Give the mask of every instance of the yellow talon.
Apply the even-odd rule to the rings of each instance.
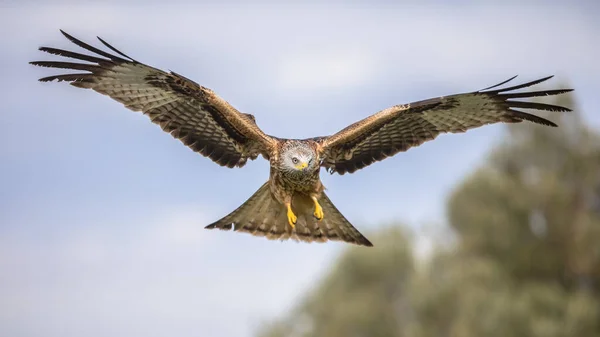
[[[287,209],[287,213],[288,221],[293,230],[294,228],[295,230],[295,226],[297,219],[296,215],[293,212],[291,208],[291,204],[290,203],[286,203]]]
[[[311,197],[314,202],[315,206],[315,207],[314,215],[319,221],[323,219],[324,215],[323,210],[321,206],[318,202],[316,197]]]

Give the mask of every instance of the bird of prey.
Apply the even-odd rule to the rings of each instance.
[[[253,115],[240,112],[210,89],[172,71],[166,72],[136,61],[97,37],[112,53],[96,48],[77,39],[61,30],[62,34],[74,44],[86,50],[87,54],[41,46],[40,51],[84,62],[54,61],[36,61],[30,63],[37,66],[75,70],[79,72],[43,77],[40,81],[65,81],[76,87],[90,89],[108,96],[134,111],[140,111],[185,145],[222,166],[230,168],[243,167],[249,159],[254,160],[260,155],[270,162],[270,178],[249,199],[231,213],[206,227],[210,229],[233,230],[280,240],[291,239],[309,242],[320,242],[335,240],[366,246],[373,246],[338,210],[324,192],[324,187],[320,179],[321,167],[333,174],[352,173],[369,165],[434,139],[441,133],[459,133],[488,124],[529,122],[550,126],[557,126],[553,122],[520,110],[571,111],[564,107],[549,104],[515,100],[564,93],[573,89],[562,89],[521,92],[513,92],[545,81],[553,76],[510,87],[501,87],[515,77],[485,89],[388,107],[329,136],[300,139],[285,139],[266,134],[259,128]]]

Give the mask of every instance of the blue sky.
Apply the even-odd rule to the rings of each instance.
[[[387,106],[487,87],[519,73],[518,82],[556,73],[552,86],[566,82],[575,88],[580,109],[589,123],[600,128],[600,84],[598,5],[587,3],[528,5],[459,2],[452,5],[431,2],[426,5],[353,4],[211,5],[154,2],[143,6],[136,2],[1,2],[0,6],[2,80],[0,84],[3,128],[0,139],[0,336],[248,336],[264,320],[282,314],[315,284],[345,244],[311,244],[271,241],[243,234],[202,230],[204,226],[222,217],[247,199],[268,177],[268,164],[262,159],[250,163],[243,169],[224,169],[184,147],[144,117],[99,94],[56,83],[42,84],[35,80],[55,72],[27,65],[28,61],[49,58],[36,50],[40,45],[77,49],[58,33],[59,28],[96,45],[96,34],[136,59],[159,68],[174,70],[212,89],[242,111],[254,114],[260,126],[268,133],[281,137],[300,138],[330,134]],[[395,220],[406,224],[424,239],[444,223],[444,198],[458,181],[477,166],[504,130],[497,124],[458,135],[447,135],[348,176],[322,175],[329,195],[339,209],[365,234]]]

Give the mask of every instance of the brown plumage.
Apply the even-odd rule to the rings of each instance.
[[[512,99],[554,95],[572,91],[572,89],[547,90],[532,92],[512,93],[508,92],[537,84],[549,80],[552,76],[523,84],[501,89],[496,88],[512,80],[515,76],[506,81],[479,91],[436,98],[390,107],[351,125],[331,136],[320,139],[325,159],[323,165],[329,172],[343,174],[347,172],[352,173],[373,163],[433,139],[442,133],[459,133],[488,124],[501,122],[510,123],[517,123],[525,120],[539,124],[556,127],[557,125],[546,119],[518,110],[520,108],[553,111],[570,111],[569,108],[542,103],[516,101]]]
[[[352,173],[373,163],[433,139],[442,133],[456,133],[497,122],[516,123],[524,120],[548,126],[557,126],[548,120],[517,109],[527,109],[569,112],[568,108],[542,103],[515,101],[519,99],[561,94],[573,89],[564,89],[511,93],[515,90],[531,86],[547,80],[552,76],[523,84],[505,88],[498,88],[514,78],[482,90],[432,99],[390,107],[349,126],[334,135],[300,140],[282,139],[265,134],[257,125],[254,116],[240,112],[212,91],[174,72],[165,72],[134,60],[98,38],[108,48],[116,54],[112,54],[89,45],[61,31],[70,41],[96,55],[87,55],[55,48],[41,47],[41,51],[85,62],[35,61],[30,64],[46,67],[69,69],[83,72],[43,77],[40,81],[66,81],[77,87],[91,89],[115,99],[134,111],[140,111],[167,132],[193,150],[226,167],[239,167],[261,155],[270,162],[270,179],[258,191],[236,210],[207,227],[245,232],[273,239],[294,239],[306,242],[336,240],[367,246],[373,245],[353,227],[326,196],[319,175],[321,166],[331,173]]]
[[[232,229],[236,231],[245,232],[258,236],[264,236],[269,239],[290,240],[324,242],[328,240],[340,240],[345,242],[368,246],[373,246],[337,209],[323,192],[319,201],[325,213],[323,220],[319,221],[313,216],[313,202],[304,194],[297,194],[292,200],[292,206],[298,217],[294,229],[288,225],[285,206],[275,199],[270,190],[269,182],[266,182],[259,190],[237,209],[228,215],[207,227],[211,229],[216,228],[224,230]]]
[[[248,114],[242,114],[210,90],[174,72],[168,73],[138,62],[118,51],[101,39],[102,43],[122,57],[110,54],[89,45],[63,32],[71,42],[99,56],[90,56],[54,48],[42,47],[41,51],[78,60],[91,62],[91,64],[49,61],[37,61],[30,64],[46,67],[88,71],[84,73],[58,75],[41,78],[42,82],[57,80],[70,82],[73,86],[92,89],[102,94],[107,95],[134,111],[141,111],[164,130],[196,152],[208,157],[220,165],[230,167],[243,167],[248,159],[254,159],[260,154],[268,156],[268,149],[275,143],[274,139],[264,134],[255,123],[254,117]]]

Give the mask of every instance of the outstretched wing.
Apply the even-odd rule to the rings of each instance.
[[[61,30],[62,34],[73,43],[96,55],[87,55],[60,49],[44,47],[38,49],[48,53],[86,62],[37,61],[29,63],[38,66],[83,71],[85,72],[56,75],[42,78],[41,82],[54,81],[66,81],[76,87],[92,89],[117,101],[134,111],[141,111],[168,133],[196,152],[208,157],[221,166],[234,167],[242,167],[248,159],[255,159],[260,153],[267,157],[276,140],[259,130],[252,115],[241,113],[211,90],[173,72],[168,73],[141,63],[127,56],[99,38],[102,43],[118,55],[108,53],[82,42]]]
[[[531,86],[548,80],[551,76],[523,84],[501,89],[496,89],[517,76],[498,84],[475,92],[459,94],[390,107],[351,125],[331,136],[318,139],[321,144],[323,165],[329,172],[343,174],[347,172],[352,173],[375,162],[433,139],[442,133],[459,133],[481,126],[500,122],[517,123],[524,120],[548,126],[557,126],[553,122],[516,109],[530,109],[552,111],[571,111],[567,108],[543,103],[516,101],[512,99],[562,94],[573,90],[569,89],[546,90],[530,92],[508,93],[512,91]]]

